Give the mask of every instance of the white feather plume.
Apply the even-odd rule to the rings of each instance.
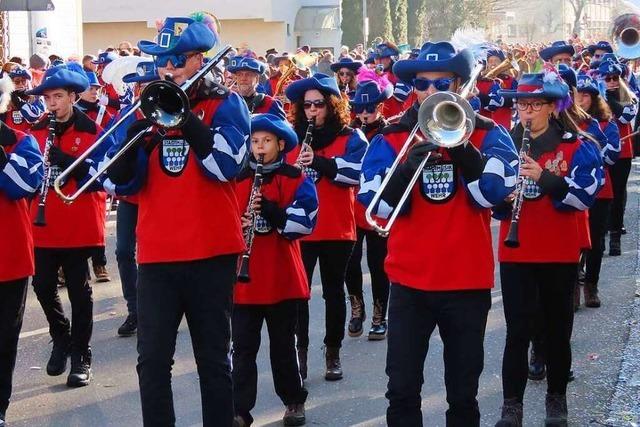
[[[464,27],[456,30],[451,38],[450,42],[458,52],[465,49],[469,49],[477,60],[482,60],[486,59],[486,52],[489,45],[487,41],[486,35],[483,29]]]
[[[148,59],[136,56],[123,56],[114,60],[105,67],[102,74],[102,79],[107,83],[112,84],[117,93],[121,96],[126,93],[126,84],[122,80],[125,75],[136,72],[137,66],[140,62],[148,61]]]
[[[14,86],[13,82],[7,73],[5,73],[4,77],[0,79],[0,114],[4,113],[7,111],[9,104],[11,100],[11,94],[14,90]]]

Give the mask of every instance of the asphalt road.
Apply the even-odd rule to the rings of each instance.
[[[49,337],[46,322],[33,292],[29,294],[15,372],[13,400],[7,415],[9,426],[142,426],[136,371],[136,338],[118,338],[115,332],[126,316],[114,255],[114,226],[112,217],[108,230],[109,270],[113,280],[105,284],[94,284],[94,333],[92,341],[94,379],[89,387],[69,390],[64,384],[66,376],[48,378],[44,369],[50,350]],[[628,233],[623,239],[623,256],[616,258],[605,257],[600,287],[603,306],[599,309],[580,308],[576,316],[573,344],[573,365],[577,378],[568,388],[571,426],[604,425],[613,391],[618,380],[624,346],[631,327],[638,327],[637,319],[632,318],[638,254],[639,171],[640,165],[635,164],[630,181],[626,221]],[[319,279],[315,277],[311,307],[311,340],[309,367],[307,413],[307,425],[340,426],[379,426],[385,424],[386,401],[384,394],[386,387],[385,365],[386,341],[368,342],[365,337],[345,339],[342,356],[345,380],[330,383],[324,381],[322,343],[324,310],[319,287]],[[505,329],[499,281],[496,276],[496,287],[492,292],[493,304],[488,321],[485,345],[485,368],[480,381],[479,399],[483,426],[492,426],[498,418],[502,400],[500,375]],[[179,426],[201,425],[199,390],[189,335],[183,322],[179,334],[173,374],[174,399]],[[425,426],[444,426],[445,400],[441,341],[436,333],[431,340],[431,346],[424,371],[425,381],[422,397]],[[263,343],[259,356],[259,390],[257,406],[254,411],[255,425],[280,425],[284,408],[274,392],[268,357],[268,338],[264,330]],[[525,399],[525,426],[543,425],[546,382],[529,382]],[[370,293],[366,291],[367,309],[371,312]],[[561,244],[562,235],[557,240],[548,244]],[[67,299],[63,290],[63,299],[68,310]]]

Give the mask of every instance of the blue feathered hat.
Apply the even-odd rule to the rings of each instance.
[[[566,98],[569,93],[569,86],[565,83],[557,72],[549,72],[524,74],[518,84],[517,90],[498,90],[499,95],[508,98],[544,98],[557,100]]]
[[[363,105],[379,104],[392,96],[393,92],[393,86],[389,84],[382,91],[376,82],[372,81],[366,81],[358,84],[356,90],[355,94],[350,101],[351,105]]]
[[[468,80],[472,70],[474,62],[473,54],[467,49],[457,52],[451,43],[447,42],[438,42],[436,43],[425,43],[420,53],[416,59],[408,60],[400,60],[393,65],[393,72],[398,78],[406,83],[411,84],[413,79],[418,72],[452,72],[458,76],[464,81]]]
[[[586,92],[591,93],[595,95],[599,95],[600,93],[599,89],[598,84],[593,78],[585,74],[577,75],[577,88],[578,92]]]
[[[493,49],[488,49],[486,52],[486,57],[487,59],[492,56],[496,56],[501,60],[499,61],[504,61],[506,57],[504,53],[501,49],[497,48],[491,48]]]
[[[400,55],[400,51],[394,44],[389,42],[384,42],[386,43],[381,43],[376,46],[374,50],[374,59],[378,59],[386,57],[395,57]]]
[[[218,39],[217,35],[209,24],[197,21],[189,17],[167,17],[157,36],[157,43],[152,41],[143,40],[138,42],[138,46],[142,52],[150,55],[157,56],[177,54],[181,54],[194,51],[201,52],[205,52],[209,50],[217,43]]]
[[[337,73],[340,68],[346,68],[353,71],[355,75],[363,64],[361,61],[355,61],[350,57],[343,57],[337,62],[331,64],[330,67],[333,72]]]
[[[264,74],[266,68],[266,64],[254,58],[245,56],[236,56],[230,59],[229,64],[226,69],[229,73],[235,73],[242,70],[247,71],[251,71],[260,74]]]
[[[565,82],[571,87],[577,87],[577,78],[576,73],[574,69],[565,64],[559,64],[557,68],[560,75]]]
[[[106,65],[108,64],[119,57],[114,51],[110,51],[108,52],[104,52],[100,53],[96,59],[91,61],[93,64],[100,65]]]
[[[32,78],[31,74],[26,68],[19,66],[14,68],[9,72],[9,76],[11,79],[18,78],[23,78],[27,80],[31,80]]]
[[[85,71],[85,74],[89,83],[89,86],[100,86],[101,88],[102,84],[99,81],[95,72],[87,71]]]
[[[154,61],[145,61],[137,64],[136,68],[136,72],[127,74],[122,79],[124,83],[144,83],[160,79],[159,78],[156,67]]]
[[[587,49],[591,55],[594,55],[596,50],[602,50],[608,53],[613,53],[613,49],[609,42],[605,41],[600,41],[595,44],[589,45]]]
[[[572,56],[575,54],[575,50],[573,46],[564,41],[554,41],[552,45],[539,51],[539,56],[545,61],[550,61],[553,56],[563,53],[566,53]]]
[[[76,93],[82,93],[88,88],[89,82],[85,74],[81,74],[75,71],[72,71],[64,65],[59,65],[61,66],[52,67],[47,70],[44,75],[41,84],[33,89],[27,92],[28,95],[43,95],[44,92],[48,90],[63,88],[68,88]]]
[[[289,123],[285,120],[273,114],[263,113],[265,114],[256,114],[251,117],[251,132],[260,131],[264,131],[272,133],[277,136],[277,138],[285,141],[285,144],[283,152],[286,153],[295,148],[298,144],[298,138],[295,132]]]
[[[324,93],[328,93],[340,97],[340,92],[335,79],[322,73],[317,73],[310,77],[292,82],[285,90],[286,97],[293,102],[295,102],[303,98],[306,91],[314,89]]]
[[[598,68],[598,73],[601,75],[618,75],[618,76],[623,74],[623,67],[621,63],[606,60],[602,60]]]

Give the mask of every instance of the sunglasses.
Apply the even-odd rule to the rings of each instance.
[[[538,101],[532,102],[526,102],[520,101],[516,103],[517,109],[520,111],[525,111],[529,109],[530,106],[532,110],[532,111],[537,112],[541,110],[543,105],[550,104],[552,103],[548,102],[542,102]]]
[[[186,65],[187,60],[198,54],[196,53],[191,53],[189,54],[165,55],[156,56],[154,61],[157,67],[166,67],[170,60],[172,64],[175,68],[182,68]]]
[[[340,76],[351,76],[351,77],[355,75],[351,72],[340,71],[338,74]]]
[[[554,62],[557,64],[565,64],[570,65],[572,62],[572,58],[561,58],[563,59],[558,59]]]
[[[355,114],[360,114],[366,111],[366,112],[371,114],[375,113],[376,109],[377,109],[377,105],[373,104],[368,104],[366,105],[353,105],[352,107]]]
[[[618,82],[619,80],[619,76],[617,75],[610,75],[612,76],[608,76],[604,77],[604,81],[607,82]]]
[[[454,78],[441,78],[433,80],[428,79],[424,78],[413,78],[413,84],[414,88],[419,91],[426,91],[432,85],[439,91],[445,91],[449,89],[451,84],[454,80]]]
[[[322,99],[321,100],[305,101],[304,101],[303,105],[304,109],[309,109],[313,106],[314,106],[319,109],[325,108],[326,106],[326,101]]]

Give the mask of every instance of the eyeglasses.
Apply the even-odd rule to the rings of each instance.
[[[191,53],[189,54],[166,55],[156,56],[155,59],[155,63],[157,67],[166,67],[170,60],[172,64],[175,68],[183,68],[188,60],[199,53]]]
[[[617,75],[612,75],[604,77],[604,81],[607,82],[618,82],[619,80],[619,76]]]
[[[352,107],[355,114],[360,114],[366,111],[366,112],[372,114],[376,112],[377,106],[376,104],[367,104],[365,105],[353,105]]]
[[[304,109],[309,109],[313,106],[314,106],[319,109],[325,108],[326,106],[326,101],[322,99],[318,99],[320,100],[304,101],[303,105]]]
[[[428,79],[424,78],[413,78],[413,84],[414,88],[419,91],[426,91],[432,85],[439,91],[445,91],[449,89],[451,84],[454,80],[453,78],[441,78],[433,80]]]
[[[530,106],[532,110],[532,111],[537,112],[541,110],[543,105],[550,104],[552,103],[548,102],[542,102],[538,101],[530,102],[518,101],[516,104],[518,110],[521,111],[525,111],[529,109]]]
[[[347,71],[348,72],[341,71],[337,74],[340,76],[349,76],[353,77],[355,75],[351,72]]]

